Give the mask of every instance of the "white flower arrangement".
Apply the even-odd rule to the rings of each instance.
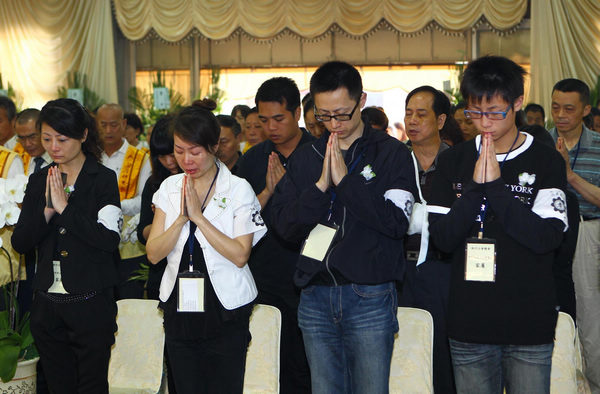
[[[137,232],[137,228],[139,223],[140,217],[139,213],[130,218],[131,219],[124,224],[121,233],[121,242],[130,242],[134,244],[138,241]]]
[[[371,166],[372,165],[368,164],[363,169],[360,174],[368,181],[375,177],[376,175],[373,171]]]
[[[16,224],[20,215],[21,210],[18,204],[22,204],[28,179],[26,175],[22,174],[10,179],[0,178],[0,229],[6,226],[12,226]],[[0,237],[0,247],[2,247],[2,240]]]

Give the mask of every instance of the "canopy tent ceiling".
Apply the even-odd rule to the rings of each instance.
[[[208,1],[203,0],[113,0],[117,22],[125,37],[133,41],[141,40],[153,32],[166,41],[175,42],[182,40],[195,33],[212,40],[226,39],[239,30],[258,39],[270,39],[287,30],[305,39],[315,39],[336,27],[351,35],[361,36],[376,28],[384,21],[391,28],[402,33],[416,33],[426,28],[433,22],[445,30],[455,32],[465,31],[483,19],[495,29],[502,31],[512,29],[521,21],[527,10],[527,0],[373,0],[369,1],[353,0],[259,0],[255,1],[235,0]]]

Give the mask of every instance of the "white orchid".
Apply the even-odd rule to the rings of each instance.
[[[5,224],[11,226],[16,224],[20,215],[21,210],[15,202],[10,202],[3,205],[1,209],[1,214],[4,218]]]
[[[121,238],[122,242],[128,242],[135,243],[138,241],[137,232],[137,228],[139,223],[140,217],[139,212],[123,225],[121,232]]]

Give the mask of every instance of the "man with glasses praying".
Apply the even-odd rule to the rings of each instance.
[[[24,173],[28,176],[51,164],[52,160],[44,148],[41,142],[41,134],[36,128],[36,124],[40,111],[34,108],[30,108],[24,110],[18,114],[15,127],[15,131],[17,138],[17,144],[14,149],[20,155],[23,160],[24,168]]]
[[[294,276],[294,283],[302,289],[298,311],[298,318],[310,367],[313,394],[352,393],[387,393],[394,334],[398,330],[396,281],[402,278],[405,267],[403,243],[416,192],[414,169],[409,151],[404,144],[381,131],[375,130],[361,120],[360,111],[366,100],[359,71],[348,63],[330,62],[320,66],[311,78],[310,89],[315,105],[314,112],[316,119],[324,123],[327,129],[318,140],[300,147],[289,160],[285,175],[277,186],[273,200],[271,220],[275,231],[288,242],[302,245]]]
[[[566,180],[564,163],[556,151],[517,129],[514,118],[523,105],[523,83],[525,72],[522,67],[503,57],[487,56],[473,61],[465,71],[460,91],[467,102],[466,117],[472,119],[480,133],[475,139],[448,149],[440,155],[432,186],[431,198],[428,202],[430,241],[440,250],[451,255],[452,266],[448,318],[448,331],[457,393],[502,393],[505,387],[506,392],[549,393],[554,334],[557,318],[557,303],[553,275],[554,253],[561,243],[568,226],[564,189]]]

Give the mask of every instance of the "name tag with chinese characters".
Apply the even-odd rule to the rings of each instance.
[[[491,282],[495,282],[496,270],[496,261],[495,240],[485,238],[481,239],[475,238],[471,238],[466,241],[465,260],[465,280],[470,281]]]
[[[190,272],[180,273],[178,277],[178,287],[177,312],[204,312],[204,291],[205,279],[201,273],[196,271]]]

